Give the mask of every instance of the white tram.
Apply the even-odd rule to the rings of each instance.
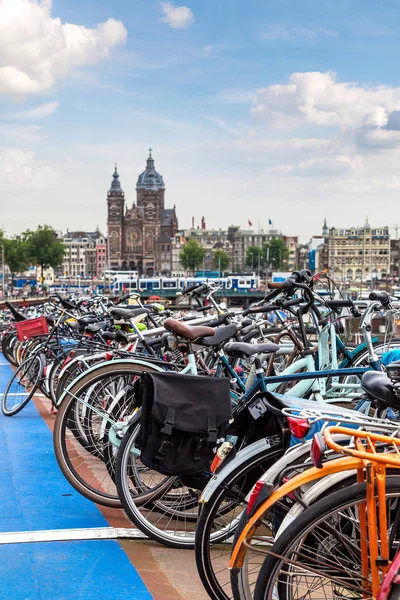
[[[206,283],[211,281],[220,286],[225,290],[229,290],[241,292],[254,291],[259,287],[259,278],[254,275],[232,275],[224,277],[140,277],[136,271],[106,271],[104,275],[113,293],[118,294],[131,291],[141,292],[146,291],[154,292],[155,296],[159,291],[174,292],[180,292],[187,287],[197,283]]]

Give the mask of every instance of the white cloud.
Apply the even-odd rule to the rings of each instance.
[[[36,125],[16,126],[8,124],[0,124],[0,138],[3,144],[9,146],[28,146],[32,144],[37,144],[43,141],[43,130],[42,126]]]
[[[276,84],[257,91],[252,112],[253,116],[265,119],[272,124],[291,126],[305,122],[310,124],[322,126],[337,126],[342,128],[371,127],[384,127],[388,122],[390,113],[400,107],[400,87],[379,86],[375,87],[363,87],[353,83],[337,82],[335,73],[307,72],[292,74],[287,84]]]
[[[14,191],[44,190],[58,182],[58,173],[54,170],[45,162],[38,160],[34,152],[21,148],[0,148],[0,187],[7,190]]]
[[[160,21],[167,23],[170,27],[175,29],[186,28],[190,26],[193,23],[194,19],[191,9],[185,6],[175,6],[170,2],[163,2],[161,5],[164,16]]]
[[[363,168],[362,157],[358,155],[353,156],[343,155],[328,157],[314,157],[294,165],[289,165],[283,164],[267,169],[267,173],[279,175],[288,175],[302,177],[332,177],[332,176],[356,174],[361,172]]]
[[[27,110],[13,115],[13,119],[24,120],[35,120],[45,118],[50,116],[54,114],[58,110],[59,106],[59,102],[53,101],[54,102],[45,103],[38,106],[32,109]]]
[[[65,76],[75,67],[90,64],[109,57],[113,48],[126,42],[127,32],[122,22],[111,19],[92,28],[68,23],[62,23],[60,19],[51,15],[52,0],[0,0],[0,93],[13,96],[38,94],[53,87],[58,79]]]

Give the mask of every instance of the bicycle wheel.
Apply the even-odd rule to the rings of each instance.
[[[242,464],[226,478],[222,479],[220,485],[206,503],[202,504],[196,531],[195,548],[195,555],[198,572],[206,590],[212,600],[228,600],[233,597],[231,587],[228,566],[231,553],[233,536],[240,520],[241,515],[246,506],[245,498],[256,481],[284,451],[280,449],[263,449],[259,455],[253,457]]]
[[[101,364],[82,374],[66,391],[61,400],[61,405],[55,421],[54,436],[54,447],[57,460],[64,475],[71,485],[84,496],[95,502],[106,506],[119,508],[121,505],[109,466],[104,464],[104,444],[109,443],[107,423],[113,424],[118,420],[121,413],[112,403],[117,394],[123,406],[123,414],[133,414],[135,406],[134,396],[131,392],[133,381],[144,371],[157,370],[148,365],[137,364],[133,361],[124,360]],[[130,393],[119,395],[119,392],[126,388]],[[130,402],[128,407],[124,401]]]
[[[43,372],[43,365],[40,355],[35,355],[23,362],[14,373],[7,385],[2,397],[2,411],[5,416],[12,416],[20,412],[33,396],[37,388],[40,384]]]
[[[7,361],[13,366],[17,366],[17,362],[15,356],[15,350],[19,343],[15,331],[11,331],[5,335],[2,340],[2,352]]]
[[[136,442],[139,431],[139,424],[132,424],[125,436],[118,451],[115,469],[115,476],[118,493],[125,511],[132,522],[148,537],[164,545],[175,548],[194,548],[196,523],[198,516],[198,500],[200,492],[196,489],[186,487],[178,477],[168,477],[148,468],[142,464],[136,450]]]
[[[270,550],[265,551],[266,557],[258,577],[254,596],[255,600],[271,600],[279,597],[279,600],[295,600],[300,597],[304,600],[329,600],[363,598],[372,598],[369,578],[365,578],[362,573],[360,541],[362,534],[360,528],[358,515],[366,497],[366,483],[360,483],[340,490],[317,502],[307,509],[281,533]],[[394,522],[400,499],[400,477],[387,477],[386,496],[388,523],[388,531]],[[396,530],[392,546],[394,554],[398,547],[400,533]]]

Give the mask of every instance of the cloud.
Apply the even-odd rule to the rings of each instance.
[[[362,157],[358,155],[353,156],[343,155],[329,157],[321,157],[311,158],[306,161],[302,161],[296,165],[279,165],[266,170],[268,173],[280,175],[288,175],[302,177],[329,177],[353,174],[361,172],[363,167],[362,161]]]
[[[385,128],[380,129],[369,129],[358,131],[356,138],[358,145],[362,148],[379,150],[380,149],[393,149],[400,146],[400,130],[388,130]]]
[[[54,114],[58,110],[59,106],[59,102],[53,101],[54,102],[45,103],[38,106],[32,109],[27,110],[19,113],[14,114],[13,118],[20,120],[31,120],[42,119],[50,116]]]
[[[0,138],[3,144],[9,146],[27,146],[39,143],[43,141],[43,127],[38,125],[15,126],[8,124],[0,124]]]
[[[58,182],[58,172],[54,170],[45,162],[39,161],[33,151],[28,150],[21,148],[0,148],[0,187],[5,190],[14,191],[45,190]]]
[[[181,6],[179,7],[175,6],[170,2],[163,2],[161,6],[164,16],[160,21],[167,23],[171,28],[176,29],[181,29],[189,27],[194,21],[194,17],[191,9],[185,6]]]
[[[227,124],[224,120],[217,117],[212,116],[208,115],[204,115],[203,118],[215,124],[220,128],[225,131],[225,132],[235,136],[236,138],[239,134],[239,130]]]
[[[334,72],[307,72],[291,74],[288,84],[276,84],[256,91],[252,115],[279,126],[292,126],[304,123],[321,126],[333,126],[342,128],[373,127],[384,127],[388,124],[390,114],[400,107],[400,87],[381,86],[373,87],[363,87],[354,83],[338,82]]]
[[[322,37],[337,37],[337,32],[314,25],[306,26],[294,26],[282,24],[272,24],[264,30],[261,35],[261,38],[265,40],[272,41],[281,40],[279,41],[293,42],[299,39],[309,41],[317,41]]]
[[[0,0],[0,93],[15,96],[33,95],[51,89],[59,78],[64,77],[75,67],[92,64],[109,57],[113,48],[126,43],[127,33],[123,23],[111,18],[93,28],[69,23],[62,23],[60,19],[51,15],[52,0]]]

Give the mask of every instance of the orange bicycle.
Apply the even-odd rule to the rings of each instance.
[[[339,599],[370,598],[380,600],[400,598],[399,570],[400,566],[400,476],[395,474],[400,465],[400,439],[372,431],[350,429],[342,426],[333,426],[314,438],[312,453],[314,467],[301,473],[270,494],[263,493],[262,485],[254,488],[249,504],[250,518],[235,545],[230,564],[233,574],[242,568],[249,554],[259,554],[257,585],[254,594],[255,600]],[[279,529],[272,545],[267,542],[271,511],[274,504],[309,483],[344,470],[355,472],[358,482],[334,492],[307,508],[295,520],[286,519]],[[329,449],[346,456],[323,463],[324,450]],[[348,435],[352,445],[343,446],[334,439],[335,435]],[[232,581],[235,598],[243,598],[234,582],[238,580],[233,576]]]

